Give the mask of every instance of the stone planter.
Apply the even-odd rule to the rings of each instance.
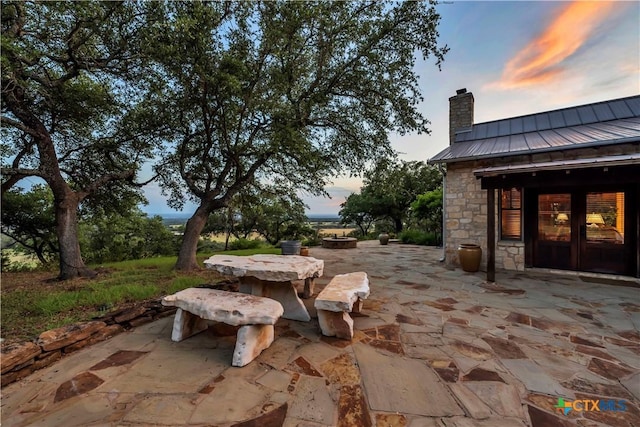
[[[462,269],[467,272],[477,272],[479,269],[482,256],[482,250],[480,246],[475,244],[470,244],[466,243],[464,244],[460,244],[458,248],[458,256]]]
[[[389,242],[389,235],[386,233],[380,233],[378,237],[381,245],[387,245]]]

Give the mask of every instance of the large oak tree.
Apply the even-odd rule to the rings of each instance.
[[[320,195],[331,176],[360,173],[367,163],[393,154],[387,135],[391,132],[426,132],[428,122],[415,108],[422,99],[414,66],[417,57],[434,56],[438,65],[447,49],[437,46],[437,26],[439,19],[432,2],[385,2],[381,1],[329,2],[254,1],[242,3],[154,3],[159,29],[155,47],[157,67],[165,83],[163,105],[175,133],[166,143],[174,149],[157,168],[173,206],[180,206],[187,198],[195,201],[198,207],[186,225],[182,247],[176,265],[181,270],[195,269],[198,239],[210,213],[225,207],[236,193],[257,181]]]
[[[86,267],[81,256],[77,228],[79,205],[90,198],[105,196],[108,204],[126,195],[144,159],[151,154],[152,133],[148,130],[159,128],[154,115],[140,108],[146,74],[141,67],[141,46],[146,25],[139,4],[118,2],[6,2],[2,1],[2,113],[3,141],[2,194],[25,178],[38,177],[49,186],[53,194],[61,279],[94,275]]]

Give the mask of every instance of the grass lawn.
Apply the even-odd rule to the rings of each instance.
[[[56,271],[2,272],[1,305],[1,334],[4,344],[32,339],[44,331],[77,322],[90,320],[94,317],[106,314],[126,304],[156,299],[189,287],[215,283],[224,279],[217,272],[205,269],[189,273],[182,273],[172,270],[177,257],[160,257],[90,266],[99,273],[96,279],[77,279],[61,282],[55,281]],[[248,250],[228,251],[223,253],[234,255],[249,255],[259,253],[280,254],[279,248],[263,248]],[[213,254],[198,254],[199,263]]]

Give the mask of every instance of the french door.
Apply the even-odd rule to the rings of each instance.
[[[533,266],[542,267],[617,274],[632,274],[633,254],[636,247],[633,237],[635,233],[633,222],[636,212],[629,212],[637,208],[633,203],[633,193],[621,188],[608,188],[601,191],[579,191],[551,192],[539,191],[534,199],[537,206],[537,216],[533,233]]]
[[[580,270],[598,272],[623,274],[627,272],[627,255],[630,248],[630,236],[625,233],[625,193],[621,191],[612,191],[608,192],[589,192],[579,202],[585,204],[585,209],[579,223],[579,252]]]

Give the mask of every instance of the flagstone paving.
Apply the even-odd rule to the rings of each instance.
[[[171,341],[172,317],[164,318],[63,357],[60,361],[2,389],[2,426],[151,426],[155,425],[295,427],[330,426],[353,427],[453,427],[640,426],[640,287],[611,285],[611,278],[568,276],[535,271],[523,273],[498,271],[496,283],[487,283],[483,273],[468,273],[440,264],[441,250],[410,245],[394,244],[383,246],[375,242],[359,242],[356,249],[311,248],[310,255],[325,260],[325,275],[316,281],[316,293],[335,275],[363,270],[369,275],[371,292],[360,314],[354,314],[354,339],[350,341],[321,336],[312,299],[303,300],[312,317],[311,323],[280,319],[275,326],[275,342],[252,362],[240,369],[230,365],[237,330],[215,326],[179,343]],[[558,405],[560,397],[565,402],[589,400],[567,411]]]

